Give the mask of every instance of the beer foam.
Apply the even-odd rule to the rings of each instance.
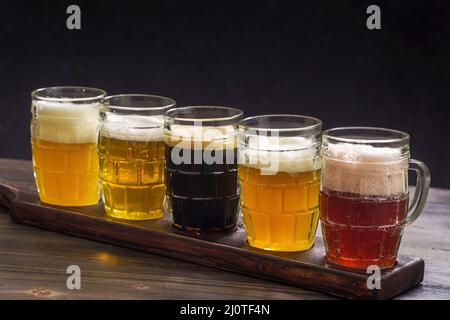
[[[199,126],[177,125],[172,125],[170,131],[166,131],[166,143],[172,146],[176,146],[181,148],[200,149],[207,147],[209,149],[223,150],[236,148],[237,132],[236,128],[232,125],[215,127],[211,126]]]
[[[112,138],[122,140],[145,141],[145,142],[158,141],[164,141],[163,133],[164,117],[163,115],[153,116],[127,115],[108,114],[106,119],[101,128],[101,135]]]
[[[291,174],[316,170],[320,168],[320,163],[316,148],[317,144],[312,139],[303,137],[279,137],[257,135],[247,137],[247,145],[240,147],[239,159],[241,164],[257,169],[263,170],[269,173],[285,172]]]
[[[408,158],[404,156],[398,148],[378,147],[367,145],[343,143],[329,144],[324,149],[323,161],[322,188],[328,190],[374,196],[388,196],[401,194],[407,192],[407,178]]]
[[[83,104],[78,104],[67,102],[45,101],[34,101],[32,105],[32,111],[34,115],[33,137],[37,139],[59,143],[67,143],[71,144],[78,143],[96,143],[97,139],[99,119],[99,103]]]

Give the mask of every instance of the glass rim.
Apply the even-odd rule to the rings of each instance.
[[[386,128],[378,127],[368,127],[360,126],[358,127],[339,127],[328,129],[323,132],[323,138],[329,139],[334,141],[346,143],[361,144],[384,144],[401,143],[405,143],[409,141],[410,137],[408,133],[398,130]],[[333,134],[338,133],[344,131],[350,131],[361,132],[368,131],[393,134],[399,136],[396,138],[388,138],[390,137],[382,138],[356,138],[342,137]]]
[[[174,108],[169,110],[165,113],[166,118],[176,121],[187,122],[193,122],[197,121],[204,122],[210,122],[225,121],[238,120],[243,117],[244,112],[240,109],[232,107],[220,106],[214,106],[189,106]],[[176,116],[172,116],[171,113],[179,112],[186,110],[195,110],[195,109],[199,110],[216,109],[226,110],[234,112],[235,114],[228,116],[219,117],[197,118],[192,118]]]
[[[36,89],[31,92],[32,98],[38,100],[42,101],[59,102],[83,102],[99,100],[103,99],[107,95],[106,91],[98,88],[78,86],[53,86],[51,87],[45,87]],[[73,98],[67,97],[58,97],[46,96],[42,95],[43,92],[61,90],[61,89],[70,90],[83,90],[92,92],[97,94],[87,97],[77,97]]]
[[[239,127],[243,129],[255,129],[259,131],[273,131],[286,132],[303,131],[307,131],[319,129],[320,130],[322,126],[322,121],[316,117],[306,116],[294,114],[269,114],[265,115],[252,116],[242,119],[239,123]],[[309,125],[302,126],[290,128],[262,128],[254,126],[248,125],[247,122],[252,120],[266,118],[280,118],[282,117],[288,118],[305,119],[310,120],[314,122],[313,124]]]
[[[142,111],[160,111],[167,110],[174,107],[176,104],[176,100],[166,97],[157,95],[147,94],[119,94],[115,95],[110,95],[103,98],[101,102],[102,106],[106,106],[109,110]],[[109,100],[110,101],[117,98],[145,98],[150,100],[153,99],[159,99],[168,103],[161,103],[161,106],[149,107],[137,107],[139,106],[131,107],[127,106],[113,105],[109,104]]]

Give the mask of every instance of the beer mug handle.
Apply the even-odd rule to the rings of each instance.
[[[415,159],[409,159],[409,170],[412,170],[416,172],[416,185],[413,198],[409,206],[408,211],[408,215],[405,222],[405,226],[409,225],[417,219],[420,215],[425,205],[427,198],[431,180],[429,168],[424,163]]]

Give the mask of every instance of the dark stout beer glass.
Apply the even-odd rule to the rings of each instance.
[[[165,124],[165,140],[166,164],[165,168],[166,182],[166,195],[174,226],[182,230],[200,233],[213,231],[230,232],[235,230],[239,209],[239,193],[237,183],[237,144],[238,122],[244,114],[240,109],[212,106],[203,107],[188,107],[172,109],[166,113]]]
[[[330,262],[341,266],[358,269],[365,269],[372,265],[382,268],[392,267],[395,263],[404,227],[417,219],[425,204],[430,183],[430,174],[426,165],[418,160],[410,159],[409,142],[409,135],[399,131],[379,128],[357,127],[329,129],[323,133],[322,149],[323,159],[320,199],[320,216],[327,257]],[[408,209],[408,169],[416,171],[417,179],[415,194]]]

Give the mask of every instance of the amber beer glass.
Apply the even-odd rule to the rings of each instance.
[[[239,211],[239,192],[237,182],[237,145],[238,121],[242,118],[243,112],[239,109],[215,106],[194,106],[172,109],[166,113],[165,126],[167,198],[174,226],[185,231],[196,233],[215,232],[231,232],[235,230]]]
[[[403,132],[380,128],[358,127],[329,129],[323,133],[323,157],[322,180],[320,198],[320,216],[327,257],[331,263],[350,268],[363,269],[373,265],[383,268],[389,268],[395,264],[403,230],[409,224],[418,218],[425,204],[430,183],[430,174],[426,165],[418,160],[410,159],[409,135]],[[416,171],[417,181],[414,196],[409,206],[408,204],[408,169]]]
[[[36,90],[32,92],[32,105],[31,136],[32,153],[34,174],[39,195],[42,202],[63,206],[85,206],[97,204],[99,200],[98,161],[96,145],[97,139],[99,118],[98,114],[100,101],[106,94],[103,90],[91,88],[77,87],[50,87]]]
[[[163,133],[164,113],[169,109],[175,106],[175,101],[164,97],[148,95],[127,94],[106,97],[102,102],[100,114],[101,122],[99,135],[98,150],[100,161],[100,178],[104,205],[106,213],[113,217],[132,220],[143,220],[161,218],[164,212],[165,185],[164,180],[164,148]]]
[[[248,241],[251,246],[267,250],[284,251],[300,251],[309,249],[313,245],[319,214],[320,154],[320,147],[321,121],[315,118],[296,115],[265,115],[244,119],[240,124],[239,131],[239,148],[240,154],[239,177],[241,192],[241,204]]]

